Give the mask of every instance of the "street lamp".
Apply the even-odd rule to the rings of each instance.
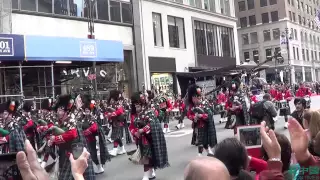
[[[292,82],[291,81],[291,66],[290,55],[289,40],[293,39],[292,38],[292,33],[294,32],[290,32],[288,28],[287,29],[286,27],[284,32],[282,32],[281,37],[281,39],[285,40],[283,44],[283,41],[281,41],[281,45],[284,44],[286,45],[287,52],[288,62],[288,68],[289,72],[286,73],[288,73],[287,76],[289,79],[289,83],[291,87]]]
[[[88,39],[95,39],[94,32],[94,15],[95,11],[94,11],[96,0],[85,0],[87,5],[87,11],[88,11],[87,15],[88,23],[88,29],[89,33],[88,35]],[[93,85],[94,93],[97,94],[97,83],[96,78],[94,78]],[[96,61],[94,61],[93,64],[93,69],[95,76],[96,74]]]

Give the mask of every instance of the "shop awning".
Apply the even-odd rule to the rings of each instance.
[[[0,34],[0,61],[20,61],[24,60],[25,55],[24,42],[24,37],[23,35],[7,34]]]
[[[122,42],[118,41],[105,40],[85,39],[77,38],[59,37],[37,36],[33,36],[25,35],[25,60],[30,61],[86,61],[109,62],[124,62],[123,47]]]

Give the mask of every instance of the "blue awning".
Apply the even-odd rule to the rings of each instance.
[[[118,41],[105,40],[85,39],[76,38],[60,37],[37,36],[33,36],[25,35],[25,59],[29,61],[86,61],[109,62],[124,62],[123,47],[122,42]]]
[[[24,41],[24,37],[23,35],[7,34],[0,34],[0,61],[8,61],[12,60],[17,61],[23,61],[25,57]]]

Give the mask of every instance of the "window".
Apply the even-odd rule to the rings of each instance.
[[[260,7],[268,6],[267,5],[267,0],[260,0]]]
[[[295,22],[296,22],[296,15],[293,11],[292,13],[292,21]]]
[[[32,11],[36,11],[36,0],[22,0],[21,3],[21,10]]]
[[[200,0],[195,0],[195,6],[198,8],[202,8],[202,1]]]
[[[289,18],[292,22],[292,15],[291,11],[288,11]]]
[[[293,49],[294,60],[296,60],[296,50],[294,46]]]
[[[302,22],[303,26],[304,25],[306,24],[305,17],[303,17]]]
[[[247,17],[242,17],[244,18],[240,18],[240,24],[241,28],[247,27]]]
[[[263,13],[261,14],[262,18],[262,22],[263,24],[268,23],[269,23],[269,18],[268,13]]]
[[[266,54],[266,58],[271,58],[272,56],[272,49],[267,49],[265,50]]]
[[[238,1],[239,9],[240,13],[241,11],[245,11],[246,10],[245,1],[240,1],[239,3]]]
[[[207,55],[211,55],[219,57],[230,57],[235,58],[236,55],[235,50],[235,45],[234,32],[233,28],[225,27],[218,25],[206,23],[198,21],[194,21],[195,42],[197,54]]]
[[[242,34],[242,39],[243,45],[245,45],[249,44],[249,39],[248,34]]]
[[[228,15],[230,15],[230,4],[229,0],[220,0],[221,14]]]
[[[305,3],[301,2],[301,10],[304,11],[304,4]]]
[[[254,50],[253,53],[253,59],[255,63],[259,63],[259,51],[258,50]]]
[[[299,48],[296,48],[297,60],[300,60]]]
[[[249,16],[249,25],[252,26],[256,25],[256,19],[255,15],[251,15],[253,16]]]
[[[291,5],[294,6],[294,0],[291,0]]]
[[[305,8],[308,15],[309,13],[309,7],[306,3]]]
[[[64,15],[68,15],[68,5],[67,1],[54,0],[54,14]],[[84,12],[87,8],[86,9],[84,5],[81,1],[81,6],[80,6],[83,10],[80,12],[76,11],[72,11],[76,9],[72,8],[71,9],[70,15],[72,16],[75,16],[76,13],[78,13],[81,15],[78,17],[84,17]],[[78,4],[74,4],[75,6]],[[25,2],[27,2],[26,0]]]
[[[305,33],[305,41],[307,42],[308,41],[308,37],[306,31]]]
[[[248,10],[253,9],[254,9],[255,3],[254,5],[254,0],[247,0],[247,2]]]
[[[244,58],[245,62],[249,62],[250,60],[250,53],[248,52],[244,52]]]
[[[314,59],[314,53],[311,49],[310,51],[311,57],[311,61],[315,60]]]
[[[280,39],[280,30],[281,29],[277,28],[272,30],[273,32],[273,39],[275,40]]]
[[[271,39],[270,30],[265,30],[263,31],[264,37],[264,41],[270,41]]]
[[[38,0],[38,12],[47,13],[52,13],[52,3],[49,3],[45,0]],[[14,3],[14,1],[11,2]],[[71,7],[70,10],[71,12]]]
[[[297,0],[297,8],[300,9],[300,4],[299,0]]]
[[[162,25],[162,21],[161,14],[157,13],[152,13],[153,23],[153,28],[154,44],[156,46],[163,46],[163,42]]]
[[[120,2],[116,1],[111,1],[109,2],[110,4],[110,20],[113,21],[117,22],[121,22],[121,15]]]
[[[299,24],[302,24],[302,20],[300,15],[298,15],[298,18]]]
[[[277,0],[269,0],[269,4],[272,5],[277,4]]]
[[[309,52],[306,48],[306,60],[309,61],[310,61],[309,56]]]
[[[168,27],[169,41],[170,47],[179,48],[186,48],[185,39],[184,18],[180,18],[171,16],[168,16]]]
[[[305,61],[305,51],[306,50],[302,49],[302,60]]]
[[[122,3],[122,22],[125,23],[132,23],[132,5],[128,3]]]
[[[303,32],[301,30],[300,35],[301,41],[305,41],[304,40],[303,36],[304,38],[303,33]]]
[[[278,11],[275,11],[271,12],[271,18],[272,22],[278,21],[279,19],[278,15]]]
[[[195,0],[189,0],[189,5],[191,6],[195,6]]]
[[[298,40],[297,31],[298,30],[294,29],[294,36],[295,40]]]
[[[315,50],[314,53],[315,61],[319,60],[318,59],[317,52]]]
[[[101,20],[109,20],[108,2],[108,0],[98,0],[97,3],[98,19]],[[132,17],[132,12],[130,16]],[[79,16],[81,16],[80,13]],[[77,9],[76,7],[75,9]]]
[[[249,34],[251,35],[250,36],[251,44],[258,43],[258,36],[257,32],[253,32]]]

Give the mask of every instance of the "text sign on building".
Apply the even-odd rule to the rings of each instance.
[[[13,38],[0,37],[0,56],[14,56]]]
[[[93,58],[97,57],[97,49],[96,42],[81,41],[80,44],[80,57],[89,57]]]

